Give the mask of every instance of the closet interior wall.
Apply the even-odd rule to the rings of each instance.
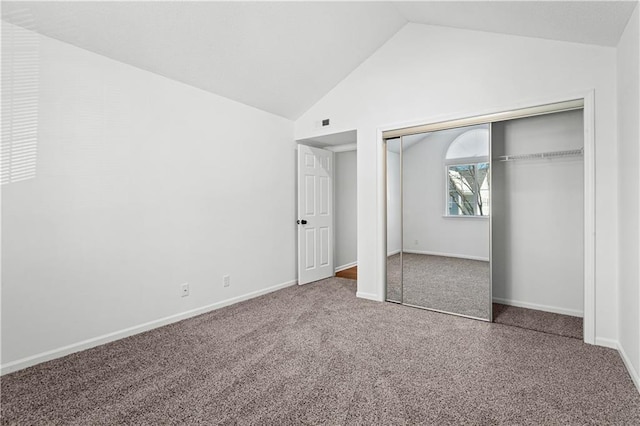
[[[584,272],[584,172],[582,150],[584,143],[582,109],[492,123],[492,289],[494,302],[581,317],[583,316]],[[546,154],[559,152],[565,154],[546,157]]]

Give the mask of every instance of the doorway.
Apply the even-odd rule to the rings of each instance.
[[[332,159],[331,176],[331,203],[332,225],[329,241],[332,264],[331,271],[324,274],[321,279],[334,276],[356,282],[357,278],[357,152],[356,148],[357,132],[353,130],[297,141],[297,144],[323,150],[330,154]],[[299,243],[297,252],[299,261],[309,255],[306,248]],[[298,275],[300,284],[301,267],[298,261],[299,267]],[[298,235],[304,228],[298,224]],[[297,180],[300,186],[300,176]],[[299,211],[298,221],[301,217]],[[298,195],[300,192],[298,185]]]

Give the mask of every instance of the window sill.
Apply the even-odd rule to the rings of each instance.
[[[473,215],[475,216],[469,215],[455,215],[457,216],[451,215],[443,215],[442,217],[446,219],[472,219],[476,220],[489,219],[490,217],[489,215],[481,216]]]

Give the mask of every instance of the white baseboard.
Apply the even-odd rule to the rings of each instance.
[[[405,249],[404,251],[405,253],[416,254],[428,255],[446,257],[458,258],[465,259],[483,261],[489,262],[489,258],[469,255],[445,253],[429,251],[415,250],[411,250]]]
[[[618,350],[619,346],[618,342],[615,340],[606,338],[596,337],[595,340],[595,345],[609,348]]]
[[[399,249],[397,250],[395,250],[387,253],[387,257],[395,255],[400,253],[402,251]]]
[[[357,266],[357,261],[336,267],[335,270],[336,273],[353,267],[356,266]]]
[[[630,375],[635,386],[640,394],[640,376],[636,370],[633,366],[629,358],[621,345],[618,342],[617,347],[618,351]]]
[[[640,375],[637,371],[632,364],[630,359],[623,348],[618,341],[611,339],[606,338],[596,337],[595,342],[596,345],[605,347],[617,350],[635,386],[640,394]]]
[[[99,336],[51,350],[0,365],[0,375],[2,375],[16,371],[41,363],[104,344],[189,318],[231,305],[243,301],[282,289],[296,284],[297,280],[290,281],[259,290],[201,307],[141,324],[121,330]]]
[[[371,293],[362,292],[358,291],[356,294],[356,297],[369,300],[380,302],[384,301],[380,299],[377,294]]]
[[[578,317],[583,317],[583,313],[582,311],[558,307],[519,301],[516,300],[493,297],[493,302],[511,306],[519,307],[554,313]]]

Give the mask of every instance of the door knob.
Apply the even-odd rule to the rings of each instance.
[[[297,220],[297,224],[301,224],[303,225],[307,224],[307,221],[305,220]]]

